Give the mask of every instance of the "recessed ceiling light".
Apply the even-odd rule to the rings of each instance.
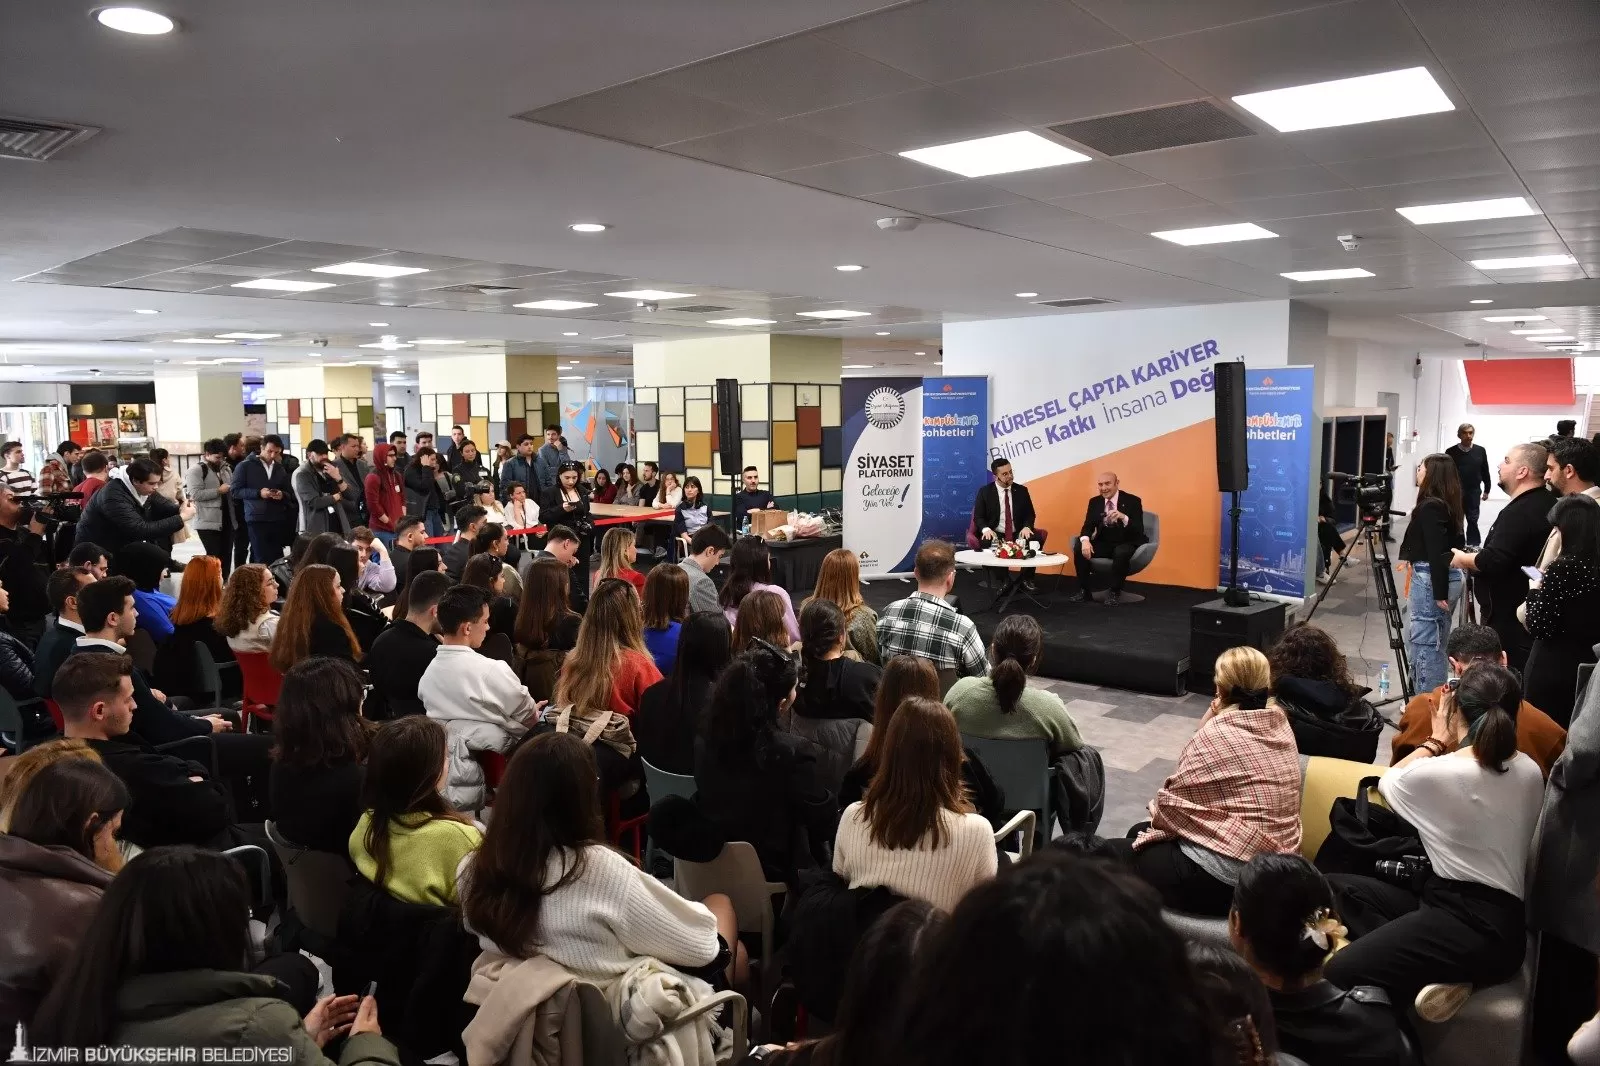
[[[863,265],[855,264],[842,264],[836,266],[835,269],[842,272],[857,272],[864,269]]]
[[[1576,261],[1571,254],[1549,254],[1543,255],[1476,260],[1469,262],[1471,266],[1480,270],[1501,270],[1573,265]]]
[[[409,343],[387,342],[381,341],[379,342],[359,345],[358,347],[365,349],[376,349],[388,351],[407,349],[414,347],[414,345]]]
[[[840,368],[846,370],[865,369],[871,369],[876,364],[852,364],[850,365],[844,365]]]
[[[1494,300],[1486,299],[1475,299],[1470,301],[1471,304],[1478,305],[1485,305],[1492,304]]]
[[[576,365],[580,363],[580,360],[576,359],[569,359],[569,363],[572,365]]]
[[[869,312],[841,309],[830,309],[828,310],[800,312],[796,313],[801,317],[821,319],[847,319],[871,316]]]
[[[1454,106],[1425,67],[1420,67],[1235,96],[1233,101],[1280,132],[1288,132],[1341,126],[1454,110]]]
[[[95,19],[106,27],[123,32],[144,35],[161,35],[169,33],[176,27],[174,21],[167,16],[141,8],[131,7],[107,7],[94,12]]]
[[[900,156],[971,178],[1089,161],[1090,157],[1027,130],[901,152]]]
[[[259,361],[251,358],[231,357],[220,357],[211,361],[218,364],[246,364]]]
[[[605,293],[608,297],[652,301],[692,297],[697,294],[651,289],[640,289]]]
[[[1559,334],[1565,331],[1559,327],[1550,327],[1548,328],[1522,329],[1509,330],[1512,335],[1534,336],[1539,335]]]
[[[160,311],[155,309],[135,309],[134,313],[145,315],[155,315],[160,313]]]
[[[415,344],[439,346],[458,345],[465,343],[464,340],[440,338],[419,338],[414,342]]]
[[[1028,299],[1039,297],[1039,292],[1019,292],[1014,295],[1019,298]]]
[[[1584,346],[1580,344],[1563,344],[1561,345],[1553,345],[1547,350],[1556,351],[1561,351],[1578,352],[1586,350]]]
[[[1524,322],[1547,321],[1547,316],[1530,314],[1528,315],[1509,315],[1483,316],[1482,321],[1494,323],[1507,322]]]
[[[274,339],[283,335],[279,333],[249,332],[240,331],[215,335],[217,338],[228,339],[246,339],[257,340]]]
[[[874,334],[877,336],[889,336],[891,331],[878,331]]]
[[[218,338],[176,338],[171,343],[192,344],[232,344],[232,340],[226,340]]]
[[[1419,225],[1533,215],[1542,213],[1522,196],[1473,201],[1396,208],[1397,212],[1413,223]]]
[[[429,272],[427,268],[409,267],[353,261],[310,268],[313,272],[364,277],[383,278],[392,278]]]
[[[572,224],[568,227],[572,230],[579,233],[597,233],[606,231],[609,227],[605,224],[590,222],[581,222]]]
[[[233,283],[231,287],[247,288],[291,292],[300,292],[313,291],[334,286],[334,283],[329,283],[266,278]]]
[[[1571,342],[1577,339],[1574,335],[1566,334],[1551,336],[1542,336],[1535,339],[1537,343],[1546,344],[1554,342]]]
[[[926,356],[928,352],[924,351],[916,351],[913,355],[920,356]]]
[[[741,327],[775,324],[776,320],[772,320],[750,317],[736,317],[726,319],[708,320],[708,324]]]
[[[569,376],[560,376],[557,380],[568,381],[581,381],[586,379],[581,375],[571,375]]]
[[[599,304],[589,302],[553,299],[535,301],[515,304],[512,307],[543,310],[562,311],[595,307]]]
[[[580,335],[577,331],[573,331],[571,332],[563,332],[562,336],[569,337],[576,337]]]
[[[1185,229],[1151,232],[1151,236],[1185,246],[1191,246],[1275,238],[1277,234],[1253,223],[1242,223]]]
[[[386,327],[390,324],[387,322],[369,322],[369,326],[374,327]]]
[[[183,365],[216,365],[220,360],[197,359],[193,360],[187,360],[183,361]]]
[[[1366,277],[1374,277],[1373,272],[1360,268],[1340,268],[1334,269],[1285,272],[1279,275],[1290,280],[1305,282]]]

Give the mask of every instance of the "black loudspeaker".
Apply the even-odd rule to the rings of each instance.
[[[1204,692],[1213,690],[1213,673],[1216,660],[1227,648],[1248,645],[1266,653],[1284,633],[1287,617],[1286,604],[1278,601],[1254,601],[1244,608],[1229,607],[1220,599],[1191,606],[1191,629],[1189,663],[1189,687],[1191,691]]]
[[[719,451],[723,475],[737,477],[743,469],[741,432],[740,387],[737,379],[717,379],[715,390]]]
[[[1242,492],[1248,489],[1248,467],[1245,419],[1246,415],[1245,368],[1243,361],[1214,363],[1215,385],[1215,421],[1218,489],[1222,492]]]

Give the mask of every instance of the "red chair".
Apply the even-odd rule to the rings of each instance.
[[[503,779],[508,761],[507,756],[503,753],[492,751],[473,751],[472,756],[482,769],[487,793],[485,803],[485,807],[493,807],[494,792]]]
[[[268,652],[237,652],[236,656],[242,676],[242,694],[241,717],[244,732],[250,732],[251,717],[260,718],[269,728],[273,720],[273,710],[280,693],[283,677],[271,664]]]
[[[64,733],[65,724],[62,712],[58,703],[52,699],[45,698],[44,703],[58,731]]]
[[[626,834],[632,834],[632,847],[630,852],[636,863],[642,863],[644,847],[644,832],[649,812],[626,820],[621,819],[621,798],[615,790],[607,795],[606,825],[609,839],[613,846],[622,849],[622,837]]]

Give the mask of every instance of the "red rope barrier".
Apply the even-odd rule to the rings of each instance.
[[[596,527],[625,524],[632,524],[674,517],[677,511],[670,509],[641,515],[606,517],[595,519],[592,524]],[[548,531],[546,525],[505,530],[508,536],[514,536],[528,534],[541,535]],[[456,542],[454,534],[427,539],[424,543],[428,545],[442,545]]]

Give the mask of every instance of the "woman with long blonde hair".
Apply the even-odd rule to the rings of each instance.
[[[645,582],[644,575],[632,567],[637,558],[636,537],[631,528],[619,525],[607,530],[601,542],[600,557],[600,566],[591,583],[591,590],[603,579],[620,579],[631,585],[638,595],[642,595]]]
[[[270,650],[280,619],[272,609],[278,594],[277,582],[267,567],[261,564],[247,564],[236,569],[227,582],[214,624],[217,632],[223,636],[233,652],[265,652]]]
[[[607,709],[631,717],[645,690],[662,678],[644,643],[642,620],[638,597],[629,583],[609,577],[597,584],[578,632],[577,644],[565,657],[555,691],[554,704],[558,707],[572,706],[579,712]]]
[[[343,591],[338,572],[327,564],[310,564],[294,576],[270,653],[271,666],[284,674],[297,663],[311,655],[323,655],[359,662],[362,655],[360,644],[344,612],[342,604]]]
[[[859,559],[853,551],[841,548],[829,552],[822,562],[812,597],[802,603],[801,610],[813,599],[827,600],[838,606],[845,618],[847,631],[846,654],[874,665],[881,665],[876,633],[877,614],[865,601],[861,593]]]

